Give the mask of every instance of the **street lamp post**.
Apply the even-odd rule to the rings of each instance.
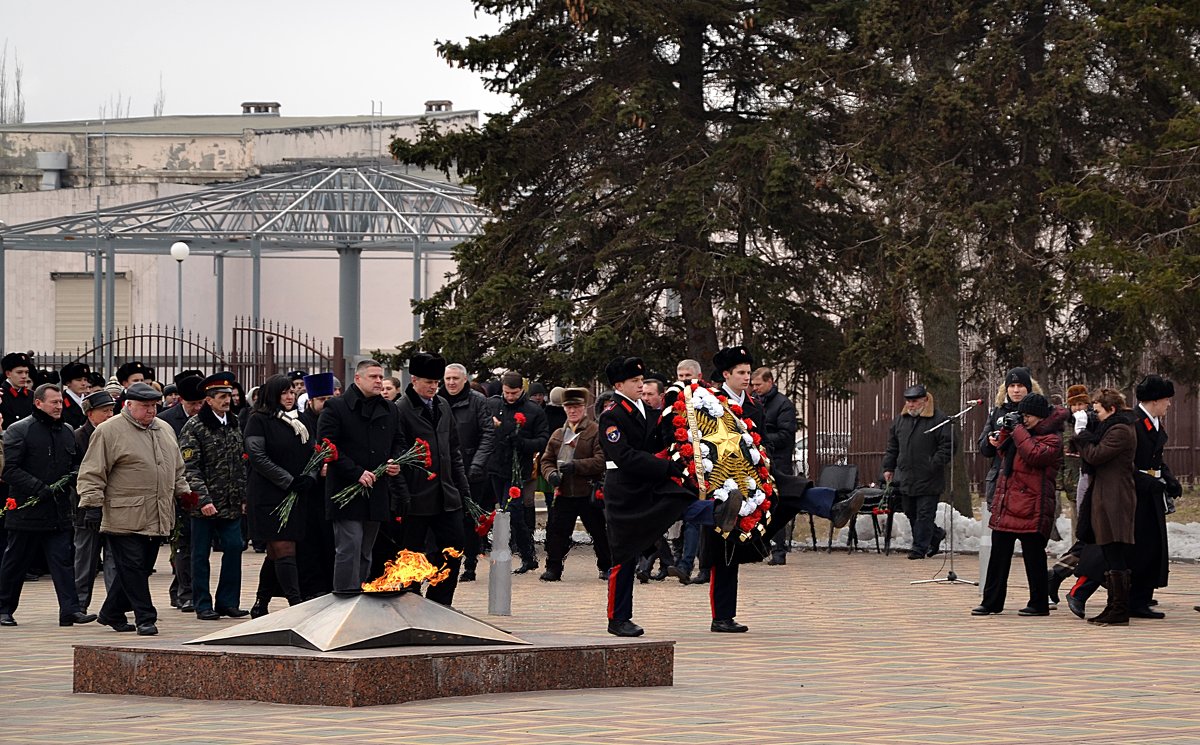
[[[177,261],[177,275],[178,331],[179,335],[176,373],[182,371],[183,366],[183,286],[182,263],[188,257],[190,250],[188,244],[182,241],[177,241],[170,247],[170,256]]]

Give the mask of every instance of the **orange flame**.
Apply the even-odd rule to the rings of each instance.
[[[385,563],[385,572],[379,578],[361,585],[363,592],[379,592],[398,591],[428,580],[430,585],[436,585],[449,577],[450,569],[446,563],[439,568],[435,568],[423,553],[401,550],[395,560],[390,560]],[[458,558],[462,556],[462,552],[452,548],[445,548],[442,553],[447,558]]]

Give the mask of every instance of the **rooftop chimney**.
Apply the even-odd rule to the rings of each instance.
[[[452,111],[452,102],[449,100],[430,100],[425,102],[425,113],[446,112]]]
[[[251,101],[241,103],[242,115],[261,115],[280,116],[279,110],[281,105],[279,102],[259,102]]]

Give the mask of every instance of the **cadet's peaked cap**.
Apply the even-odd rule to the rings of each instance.
[[[1155,401],[1174,397],[1175,393],[1173,383],[1155,374],[1145,376],[1137,386],[1135,391],[1138,402]]]
[[[123,383],[135,374],[141,374],[145,376],[149,370],[141,361],[131,361],[120,366],[117,370],[116,377],[119,382]]]
[[[86,396],[82,399],[82,409],[85,413],[95,409],[106,407],[111,407],[115,405],[114,399],[105,391],[101,390],[90,394]]]
[[[205,396],[222,392],[229,393],[233,393],[236,380],[235,375],[231,372],[225,371],[212,374],[203,380],[202,386]]]
[[[645,366],[640,358],[636,357],[615,358],[606,367],[605,372],[609,382],[613,385],[646,374]]]
[[[70,382],[82,378],[89,378],[91,374],[90,368],[86,363],[73,362],[65,365],[60,369],[60,379],[65,382]]]
[[[286,373],[287,378],[292,381],[299,381],[304,379],[306,375],[305,371],[299,370],[293,370]]]
[[[927,390],[925,386],[921,384],[917,384],[907,388],[904,392],[903,395],[905,399],[917,399],[924,398],[927,394]]]
[[[409,365],[410,376],[439,381],[443,378],[446,366],[446,361],[442,356],[425,352],[419,352],[411,358]]]
[[[129,401],[156,402],[161,400],[162,396],[154,387],[142,382],[136,382],[124,391],[124,398]]]
[[[4,355],[0,362],[0,368],[2,366],[4,373],[20,367],[32,368],[32,360],[28,354],[20,352],[14,352]]]
[[[306,391],[310,399],[319,397],[332,396],[335,389],[335,379],[332,372],[322,372],[304,376],[304,383]]]
[[[713,358],[713,362],[714,368],[718,375],[731,369],[741,364],[746,364],[754,367],[754,358],[744,346],[722,348]]]
[[[198,375],[190,375],[178,379],[176,384],[178,393],[183,401],[194,403],[202,400],[205,396],[203,389],[204,378]]]
[[[573,405],[586,405],[588,394],[588,389],[579,387],[571,387],[563,390],[562,397],[562,406]]]

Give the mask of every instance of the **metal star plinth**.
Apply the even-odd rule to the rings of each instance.
[[[330,594],[185,642],[189,644],[224,645],[269,645],[292,646],[322,651],[365,649],[398,646],[436,645],[524,645],[528,643],[496,627],[449,607],[430,601],[415,593],[387,594],[365,593],[345,596]]]

